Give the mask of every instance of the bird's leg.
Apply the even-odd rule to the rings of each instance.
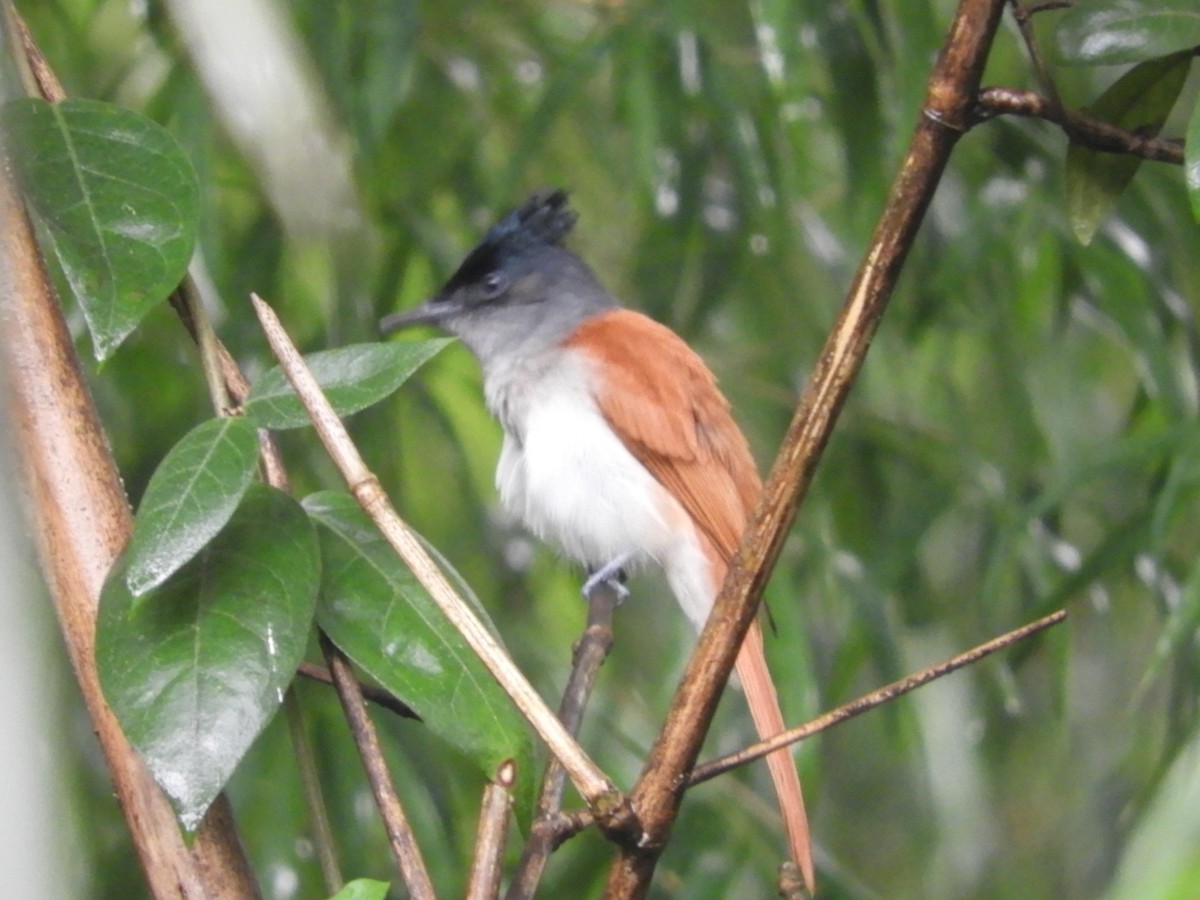
[[[595,570],[589,570],[589,575],[582,588],[582,596],[590,602],[592,592],[601,584],[608,583],[617,596],[619,602],[625,601],[629,594],[629,589],[624,585],[625,577],[624,567],[634,554],[630,552],[622,555]]]

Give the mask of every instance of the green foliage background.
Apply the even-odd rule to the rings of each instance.
[[[1178,169],[1148,163],[1089,247],[1077,245],[1064,212],[1063,136],[1046,124],[997,120],[961,140],[767,596],[778,628],[768,651],[794,722],[1066,604],[1072,619],[1054,633],[806,743],[799,754],[827,897],[1186,897],[1200,892],[1196,626],[1200,616],[1200,428],[1197,424],[1197,232]],[[272,66],[297,61],[315,117],[299,123],[281,93],[275,116],[238,129],[197,74],[195,34],[176,17],[183,3],[132,5],[124,0],[26,0],[16,3],[72,96],[111,100],[148,113],[180,139],[200,176],[203,223],[198,267],[223,340],[252,373],[270,364],[245,296],[252,290],[273,301],[306,351],[373,339],[376,319],[433,291],[496,215],[541,185],[567,186],[582,216],[573,243],[617,295],[686,335],[716,370],[765,469],[864,248],[918,111],[929,67],[953,11],[948,0],[541,3],[292,0],[274,5],[276,43],[237,73],[234,105],[270,95]],[[463,348],[445,351],[393,401],[355,417],[353,431],[403,513],[453,561],[484,600],[515,656],[548,697],[560,688],[584,614],[573,572],[499,514],[490,480],[500,434],[481,406],[478,371]],[[92,379],[131,497],[138,498],[161,455],[210,411],[193,349],[170,311],[161,307]],[[631,785],[676,681],[692,635],[659,580],[644,578],[618,616],[618,642],[584,733],[585,744],[622,785]],[[751,769],[690,794],[656,884],[656,897],[767,897],[781,840],[764,772]],[[439,887],[461,894],[480,786],[469,765],[415,725],[380,716],[392,765]],[[283,722],[275,722],[252,750],[230,789],[266,897],[320,896]],[[389,857],[340,716],[325,690],[302,684],[349,875],[389,878]],[[81,745],[75,814],[85,822],[94,898],[128,898],[143,889],[95,754]],[[596,894],[610,851],[596,835],[582,835],[554,857],[544,896]],[[282,436],[299,494],[337,483],[310,434]],[[1031,88],[1034,80],[1014,28],[1003,27],[984,82]],[[1055,69],[1066,103],[1086,106],[1122,68]],[[707,750],[731,750],[749,738],[749,721],[731,692]],[[1055,13],[1036,20],[1047,47]]]

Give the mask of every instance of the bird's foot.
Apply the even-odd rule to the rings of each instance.
[[[602,584],[606,584],[616,593],[618,603],[623,602],[629,595],[629,589],[625,586],[626,574],[623,567],[627,564],[631,557],[632,553],[625,553],[590,573],[582,588],[582,597],[590,602],[594,590]]]

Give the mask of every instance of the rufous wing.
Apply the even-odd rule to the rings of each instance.
[[[677,498],[726,563],[735,551],[762,486],[746,440],[730,414],[729,405],[717,387],[715,377],[695,352],[670,329],[639,313],[621,308],[589,319],[576,330],[566,344],[584,350],[604,374],[595,398],[603,415],[634,456]]]
[[[699,529],[701,542],[713,568],[713,583],[721,584],[761,490],[761,482],[744,436],[731,417],[729,405],[718,389],[715,377],[695,352],[670,329],[639,313],[616,309],[585,321],[566,343],[589,354],[602,374],[595,394],[600,411],[628,449],[681,504]],[[776,693],[766,665],[761,627],[754,621],[739,653],[736,667],[760,738],[771,737],[785,728]],[[792,854],[811,893],[815,884],[808,823],[799,781],[790,752],[785,748],[766,757],[779,800]]]

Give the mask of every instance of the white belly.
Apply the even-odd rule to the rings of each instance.
[[[678,601],[697,627],[706,619],[714,591],[707,561],[701,552],[690,519],[680,505],[626,448],[599,412],[589,388],[590,374],[578,358],[567,357],[543,369],[535,384],[525,383],[520,395],[505,391],[504,402],[505,437],[496,473],[496,484],[504,507],[536,535],[579,563],[595,568],[627,555],[633,563],[651,562],[663,567]]]

